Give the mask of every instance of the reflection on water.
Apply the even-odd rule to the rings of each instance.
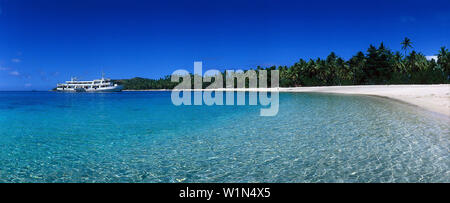
[[[172,106],[169,92],[144,92],[101,94],[67,94],[48,92],[0,92],[0,182],[176,182],[182,180],[186,182],[450,182],[450,127],[448,118],[439,117],[411,106],[384,99],[360,96],[302,93],[281,93],[279,114],[274,117],[259,117],[260,106]]]

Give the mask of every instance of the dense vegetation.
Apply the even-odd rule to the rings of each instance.
[[[127,79],[115,80],[113,82],[118,84],[123,85],[125,90],[134,90],[155,89],[172,89],[179,83],[175,83],[171,82],[171,80],[170,76],[165,76],[164,78],[156,79],[158,80],[153,79],[149,79],[137,77],[131,79]]]
[[[411,41],[407,38],[401,43],[404,55],[398,51],[394,52],[389,49],[382,43],[377,47],[371,44],[365,53],[359,52],[347,61],[337,55],[333,52],[325,59],[311,59],[307,61],[301,59],[296,63],[290,67],[284,66],[263,68],[258,66],[255,70],[273,70],[278,69],[280,72],[280,87],[310,86],[347,85],[395,84],[435,84],[450,83],[450,52],[444,46],[440,49],[436,59],[427,60],[424,55],[415,51],[407,52],[409,48],[412,48]],[[177,83],[170,82],[170,75],[157,80],[140,78],[136,78],[124,80],[117,80],[117,82],[124,85],[126,89],[172,89]]]

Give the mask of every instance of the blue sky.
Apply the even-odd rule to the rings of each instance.
[[[193,61],[203,61],[205,69],[248,69],[256,66],[291,65],[301,58],[307,59],[326,56],[332,51],[347,59],[361,50],[365,51],[369,45],[383,42],[392,50],[400,50],[400,42],[406,36],[411,38],[415,50],[427,55],[435,55],[440,47],[450,45],[450,2],[430,0],[426,1],[324,1],[248,1],[244,0],[210,1],[140,1],[132,0],[120,1],[66,0],[62,1],[40,0],[0,0],[0,90],[46,90],[54,87],[57,82],[62,82],[73,76],[83,79],[94,79],[99,77],[102,69],[110,79],[137,77],[159,78],[181,68],[193,71]]]

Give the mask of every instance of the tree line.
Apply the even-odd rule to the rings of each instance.
[[[407,49],[413,49],[412,44],[410,39],[406,38],[401,43],[403,54],[399,51],[394,52],[388,48],[382,43],[378,46],[370,45],[366,52],[361,51],[346,61],[332,52],[324,59],[319,58],[306,60],[301,59],[292,66],[275,66],[263,68],[259,66],[255,68],[256,73],[260,70],[267,70],[269,74],[271,70],[279,70],[280,77],[279,82],[281,87],[316,86],[347,85],[364,85],[387,84],[446,84],[450,83],[450,53],[448,49],[442,46],[435,59],[428,60],[424,54],[412,50],[409,54]],[[178,83],[172,82],[169,75],[159,79],[153,79],[137,78],[118,80],[114,82],[124,85],[126,89],[142,90],[143,89],[173,89]],[[203,88],[209,85],[204,83]],[[225,73],[221,74],[225,77]]]

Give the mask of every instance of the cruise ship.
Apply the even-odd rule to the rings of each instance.
[[[122,91],[123,87],[122,85],[114,84],[113,83],[110,79],[106,79],[102,77],[101,79],[98,79],[90,81],[79,81],[75,78],[71,78],[71,80],[70,81],[66,81],[66,83],[61,84],[57,84],[57,86],[56,91],[67,92],[118,92]]]

